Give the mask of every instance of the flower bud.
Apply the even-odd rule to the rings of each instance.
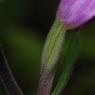
[[[84,24],[89,20],[93,18],[95,15],[95,0],[61,0],[58,8],[57,14],[57,18],[60,22],[64,23],[65,26],[69,29],[77,28],[78,27]]]

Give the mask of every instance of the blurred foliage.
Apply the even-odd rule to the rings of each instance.
[[[40,67],[40,63],[41,53],[44,42],[45,39],[49,29],[53,22],[58,3],[58,0],[31,0],[0,0],[0,40],[3,45],[8,61],[16,79],[18,83],[22,89],[25,94],[26,95],[36,95],[36,90],[38,83]],[[93,20],[92,22],[83,27],[81,31],[81,38],[80,40],[81,42],[79,54],[72,76],[64,92],[64,95],[94,95],[95,93],[94,89],[95,89],[95,40],[95,34],[94,30],[95,26],[94,27],[95,23]],[[60,65],[59,68],[60,69],[64,61],[64,50],[61,57],[61,61],[59,60]],[[0,95],[5,95],[4,90],[1,84],[0,85]],[[59,76],[61,71],[60,70],[58,74]]]

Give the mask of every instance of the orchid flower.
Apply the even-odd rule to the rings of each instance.
[[[47,37],[44,47],[42,55],[42,64],[40,82],[38,83],[40,83],[38,91],[38,95],[50,95],[51,90],[54,77],[55,74],[51,73],[53,72],[55,73],[54,67],[55,67],[58,60],[60,56],[61,49],[64,43],[65,33],[66,35],[67,30],[71,30],[70,29],[74,30],[84,24],[88,21],[92,19],[95,15],[95,0],[61,0],[59,4],[59,6],[56,14],[56,18],[52,27]],[[69,77],[70,77],[70,73],[67,72],[71,72],[71,68],[74,66],[73,62],[77,53],[77,47],[78,49],[77,41],[79,41],[79,38],[78,38],[79,34],[77,30],[77,32],[73,32],[71,33],[75,33],[71,37],[74,40],[71,40],[69,44],[70,46],[69,50],[68,51],[64,57],[65,62],[64,62],[66,66],[63,72],[55,89],[51,95],[60,95],[60,93],[66,84]],[[66,60],[70,60],[69,62]]]
[[[88,20],[92,19],[95,15],[95,0],[61,0],[59,6],[57,13],[57,19],[63,23],[64,23],[65,26],[70,29],[76,28],[82,25],[83,24],[85,24]]]

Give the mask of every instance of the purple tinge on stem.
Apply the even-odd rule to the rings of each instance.
[[[59,6],[57,13],[57,19],[61,21],[63,23],[64,23],[65,26],[70,29],[79,27],[81,25],[85,23],[89,20],[93,18],[95,15],[95,0],[61,0]]]

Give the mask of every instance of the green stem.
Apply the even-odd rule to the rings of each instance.
[[[44,47],[42,55],[42,59],[41,64],[42,64],[42,68],[49,69],[53,67],[53,65],[54,67],[59,57],[61,51],[62,45],[64,41],[65,34],[66,30],[63,25],[62,23],[57,20],[56,19],[47,37]]]
[[[65,29],[63,26],[63,24],[57,20],[56,19],[47,37],[43,51],[42,55],[41,66],[41,74],[38,90],[38,94],[36,95],[50,95],[50,92],[51,90],[54,77],[55,70],[53,70],[58,60],[61,50],[64,40],[66,30]]]
[[[69,39],[69,41],[67,49],[64,56],[64,61],[63,70],[61,75],[55,88],[54,89],[54,90],[51,95],[60,95],[60,94],[64,89],[67,84],[68,81],[70,77],[72,71],[75,64],[74,64],[76,59],[79,48],[79,36],[80,32],[78,31],[73,32],[75,31],[73,31],[68,39]]]

